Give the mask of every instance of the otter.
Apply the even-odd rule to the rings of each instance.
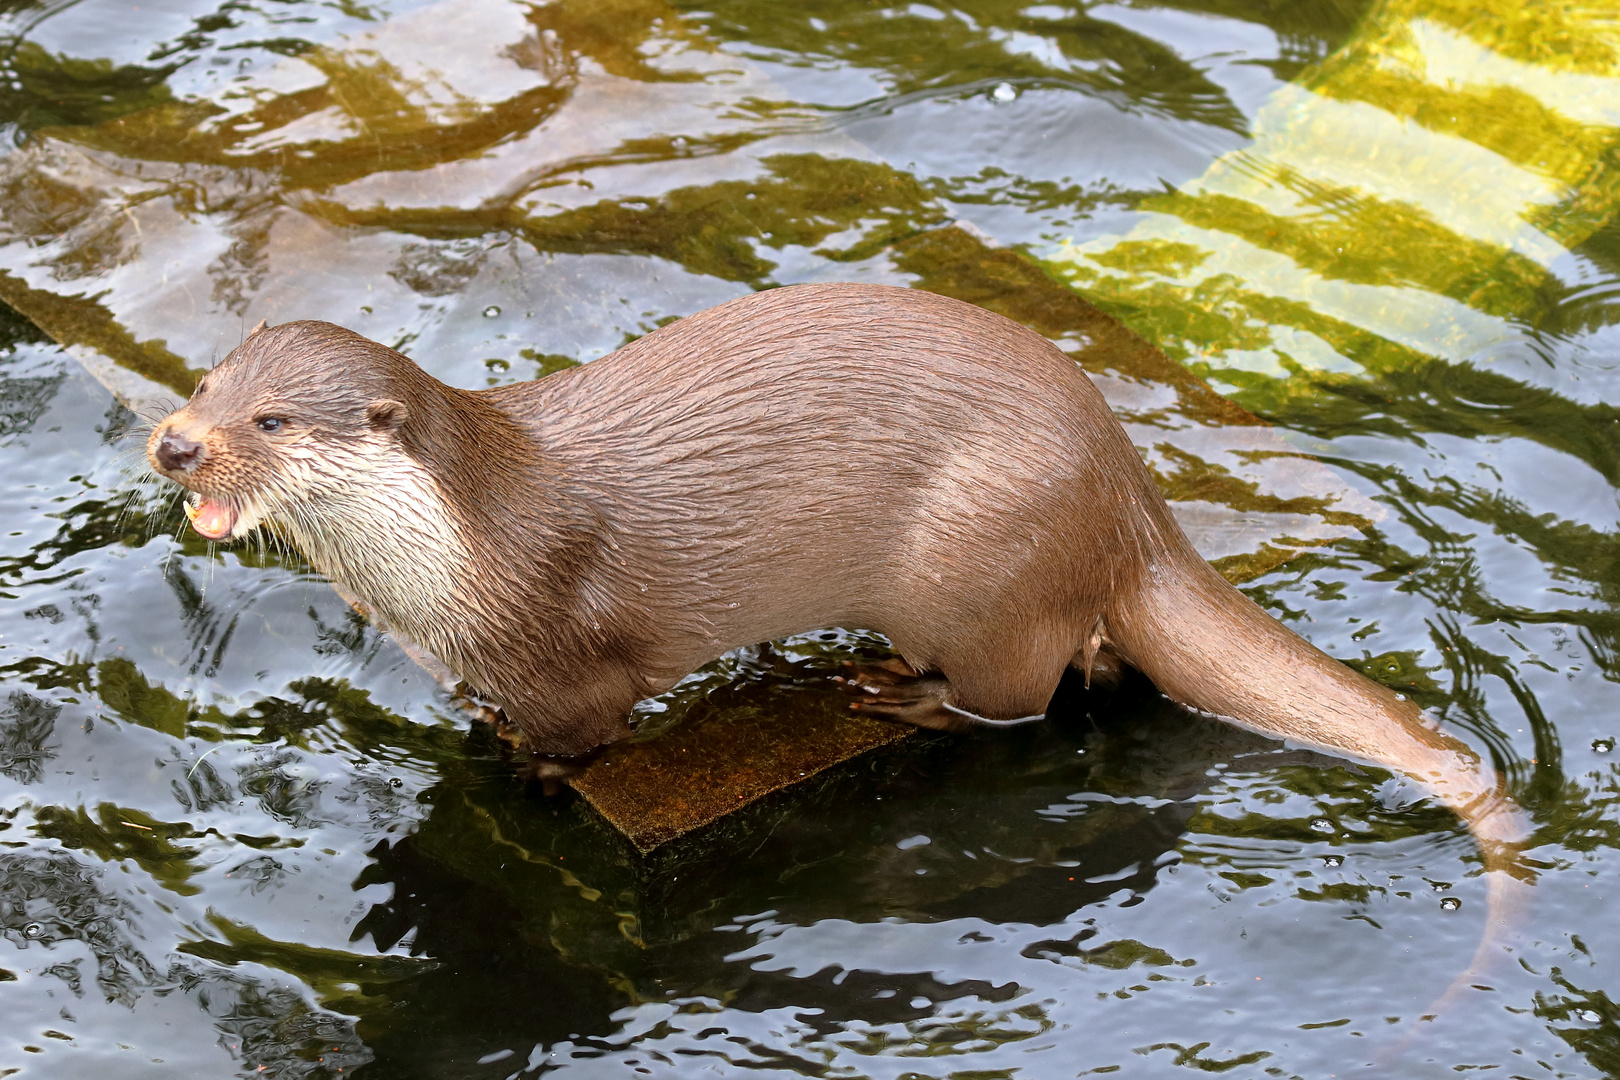
[[[853,709],[922,726],[952,729],[1040,716],[1067,668],[1106,678],[1133,667],[1179,703],[1264,734],[1409,773],[1460,814],[1500,862],[1524,834],[1522,819],[1469,749],[1427,722],[1416,705],[1314,648],[1237,591],[1193,549],[1107,403],[1078,365],[1044,337],[986,310],[914,289],[827,283],[761,291],[674,322],[594,362],[538,380],[471,392],[441,384],[402,354],[327,322],[262,326],[201,379],[191,400],[156,426],[146,447],[153,469],[188,489],[195,531],[224,542],[269,522],[397,632],[426,648],[504,710],[533,753],[560,769],[629,732],[630,708],[730,649],[831,625],[883,632],[902,660],[855,672]]]

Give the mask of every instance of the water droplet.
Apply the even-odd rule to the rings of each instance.
[[[37,939],[43,936],[45,928],[42,923],[34,922],[28,924],[23,928],[23,932],[26,937],[33,939]]]
[[[1615,744],[1615,740],[1611,738],[1600,738],[1593,741],[1591,745],[1593,750],[1598,753],[1608,753],[1613,751]]]
[[[1310,828],[1315,831],[1330,834],[1335,832],[1335,828],[1333,824],[1329,819],[1323,818],[1315,818],[1310,823]]]
[[[492,358],[485,361],[486,369],[498,373],[504,373],[510,369],[510,363],[504,359]]]
[[[487,318],[493,318],[498,316],[502,313],[500,307],[496,305],[488,305],[482,312],[483,316]]]
[[[671,146],[678,151],[685,151],[689,145],[688,140],[684,137],[678,136],[671,140]]]
[[[1343,856],[1337,855],[1329,855],[1321,857],[1323,864],[1328,867],[1338,867],[1342,865],[1343,861]]]
[[[396,777],[391,777],[388,782],[391,787],[400,788],[404,786],[402,778]]]
[[[1581,1020],[1590,1023],[1596,1023],[1601,1021],[1602,1017],[1598,1012],[1588,1009],[1577,1010],[1576,1016]]]
[[[989,95],[993,101],[1003,104],[1011,102],[1017,98],[1019,91],[1009,83],[1003,82],[995,86]]]
[[[1461,905],[1460,899],[1453,897],[1445,897],[1440,900],[1440,906],[1443,911],[1451,912],[1460,909]]]

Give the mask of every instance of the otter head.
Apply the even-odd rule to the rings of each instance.
[[[197,533],[215,541],[239,538],[267,519],[282,521],[297,532],[326,516],[321,512],[401,456],[399,432],[419,403],[439,385],[405,356],[330,323],[307,321],[256,330],[200,381],[190,401],[159,423],[146,444],[152,469],[190,490],[187,512]]]

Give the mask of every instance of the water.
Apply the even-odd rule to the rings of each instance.
[[[1096,4],[616,3],[21,3],[5,5],[0,73],[0,296],[32,322],[6,316],[0,401],[0,1076],[731,1076],[766,1069],[824,1077],[1329,1076],[1398,1058],[1393,1075],[1620,1075],[1614,918],[1617,519],[1616,188],[1609,160],[1620,137],[1620,67],[1611,11],[1497,3]],[[576,803],[523,790],[490,738],[295,560],[249,547],[212,551],[163,499],[130,499],[128,414],[90,371],[140,398],[180,392],[260,319],[330,318],[403,349],[451,383],[486,386],[587,362],[668,321],[756,288],[818,279],[916,284],[1006,311],[1059,341],[1093,371],[1205,553],[1311,641],[1413,697],[1496,764],[1535,823],[1533,908],[1505,953],[1429,1025],[1415,1023],[1471,960],[1486,903],[1473,840],[1407,781],[1249,736],[1140,694],[1102,703],[1066,687],[1045,726],[904,743],[663,856],[638,861]],[[741,710],[788,721],[832,693],[792,664],[822,647],[809,638],[772,652],[744,651],[646,713],[651,726]],[[1105,342],[1071,287],[1148,336],[1186,369]],[[1185,371],[1278,426],[1260,429]]]

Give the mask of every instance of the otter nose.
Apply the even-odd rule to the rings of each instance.
[[[155,450],[155,457],[162,468],[168,471],[188,471],[198,464],[204,445],[175,432],[171,431],[164,434],[159,441]]]

